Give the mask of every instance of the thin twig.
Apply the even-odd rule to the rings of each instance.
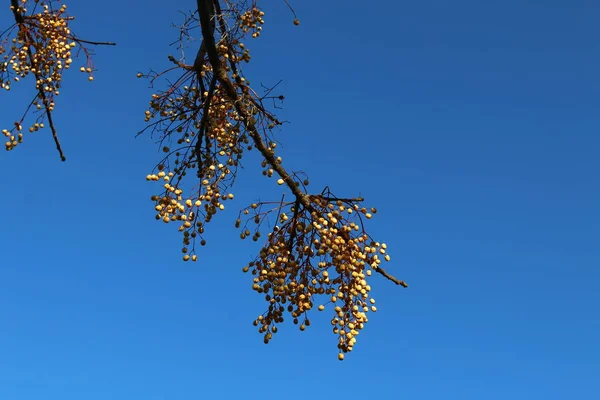
[[[295,19],[297,19],[297,16],[294,10],[289,3],[288,0],[284,0],[286,4],[293,14]]]
[[[68,38],[73,40],[77,42],[93,45],[103,45],[116,46],[116,43],[114,42],[103,42],[89,41],[77,38],[72,36],[68,36]]]
[[[408,288],[408,284],[405,282],[396,278],[388,273],[382,268],[378,266],[374,269],[374,270],[396,284],[405,287],[403,288]]]

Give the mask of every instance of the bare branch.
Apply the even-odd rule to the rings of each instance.
[[[408,284],[404,281],[398,279],[386,272],[383,268],[379,267],[375,268],[374,269],[374,270],[396,284],[405,287],[403,288],[408,288]]]

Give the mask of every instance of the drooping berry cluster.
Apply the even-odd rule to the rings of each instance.
[[[251,32],[251,38],[257,38],[260,34],[264,21],[263,17],[266,14],[257,7],[253,7],[241,14],[239,18],[239,25],[244,33]]]
[[[3,59],[0,63],[0,88],[9,91],[14,84],[33,74],[35,82],[36,95],[19,121],[15,122],[13,128],[2,130],[3,135],[8,139],[5,143],[6,150],[13,150],[23,139],[23,125],[25,118],[32,107],[46,112],[33,121],[28,128],[29,132],[34,132],[45,126],[43,122],[55,108],[55,97],[60,94],[64,71],[70,68],[73,62],[75,48],[81,48],[88,57],[88,67],[81,67],[81,71],[88,74],[88,80],[93,80],[91,64],[87,50],[79,44],[79,40],[73,35],[68,24],[74,18],[66,13],[67,5],[55,0],[43,1],[19,0],[17,7],[10,5],[17,22],[13,29],[6,31],[4,37],[0,37],[0,53]]]
[[[258,257],[242,270],[253,274],[253,290],[264,295],[269,305],[265,314],[259,316],[254,322],[267,344],[277,330],[277,324],[284,321],[284,314],[288,313],[303,332],[310,323],[307,313],[314,308],[320,298],[333,305],[334,316],[331,321],[334,334],[338,335],[338,347],[341,354],[352,351],[357,336],[368,320],[366,312],[376,311],[375,301],[369,294],[371,288],[367,281],[373,270],[377,270],[382,260],[391,260],[386,251],[387,246],[372,240],[362,227],[362,218],[369,219],[376,210],[358,206],[359,199],[342,200],[324,196],[311,196],[311,210],[297,205],[281,204],[282,208],[288,210],[279,212],[278,226],[271,232]],[[248,236],[251,234],[248,224],[254,222],[256,226],[253,239],[259,237],[260,222],[275,208],[269,207],[263,212],[264,204],[254,204],[242,213],[249,216],[241,234]],[[316,309],[323,311],[326,304],[319,304]]]
[[[165,155],[154,172],[145,177],[150,181],[163,181],[164,192],[151,197],[155,203],[156,219],[166,222],[178,222],[183,233],[183,259],[196,261],[195,242],[205,243],[202,234],[207,223],[211,221],[215,214],[225,208],[224,201],[232,199],[234,195],[231,191],[237,168],[245,150],[251,150],[253,147],[241,117],[222,86],[216,79],[211,65],[206,58],[202,64],[187,65],[171,56],[170,60],[176,65],[175,70],[184,71],[167,90],[154,93],[151,97],[149,108],[145,112],[146,129],[159,136],[161,148]],[[220,41],[216,47],[218,56],[225,67],[230,72],[241,92],[247,91],[243,101],[244,107],[254,109],[258,119],[264,118],[257,107],[258,101],[247,90],[248,83],[242,74],[239,64],[250,60],[249,52],[239,36]],[[174,70],[170,69],[160,73],[151,72],[147,74],[138,73],[138,78],[148,78],[152,81]],[[198,184],[185,186],[185,178],[191,170]],[[245,15],[258,17],[265,13],[250,10],[237,19],[241,22]]]

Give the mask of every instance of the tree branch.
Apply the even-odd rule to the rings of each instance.
[[[18,11],[19,7],[18,0],[11,0],[11,7],[15,20],[18,23],[16,24],[20,24],[24,23],[24,19],[21,13]]]
[[[324,196],[311,196],[303,192],[290,175],[276,159],[274,155],[266,146],[256,126],[256,121],[244,105],[234,85],[228,76],[227,72],[220,59],[216,46],[214,31],[215,10],[220,9],[215,5],[220,0],[197,0],[198,10],[203,40],[199,55],[205,51],[213,70],[213,75],[223,87],[227,95],[233,103],[236,111],[240,117],[255,146],[260,152],[271,167],[284,181],[296,198],[295,207],[295,215],[300,208],[300,204],[312,213],[316,211],[312,203],[312,197],[328,201],[336,200],[347,201],[362,201],[362,198],[346,199]],[[409,287],[406,283],[389,274],[382,267],[378,267],[374,270],[396,284],[405,287]],[[193,68],[202,68],[196,61]],[[236,82],[241,87],[242,82]]]
[[[217,50],[213,31],[211,27],[215,9],[214,2],[219,0],[197,0],[198,10],[200,18],[202,33],[209,61],[213,69],[213,72],[229,97],[234,104],[236,111],[241,118],[256,147],[273,169],[284,181],[291,191],[307,209],[314,210],[310,201],[309,196],[302,192],[299,187],[288,172],[276,160],[272,152],[269,151],[262,138],[255,124],[255,121],[242,103],[237,91],[227,75],[227,73],[220,60]]]

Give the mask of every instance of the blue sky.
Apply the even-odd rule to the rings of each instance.
[[[405,291],[376,276],[372,284],[380,311],[372,315],[352,354],[342,363],[336,359],[336,340],[323,316],[304,333],[286,324],[267,347],[250,323],[265,307],[241,269],[258,251],[255,245],[240,241],[232,224],[239,209],[255,199],[280,199],[281,189],[249,165],[242,173],[234,202],[212,224],[208,245],[196,265],[180,262],[180,237],[175,228],[154,221],[151,197],[154,187],[144,179],[159,157],[150,137],[133,138],[141,127],[150,92],[134,74],[165,65],[181,14],[158,1],[106,1],[99,7],[89,2],[70,2],[69,9],[77,18],[72,27],[83,39],[117,41],[117,48],[98,48],[95,63],[99,70],[92,85],[75,70],[67,74],[55,116],[68,162],[61,164],[47,130],[28,136],[17,150],[0,154],[3,175],[0,280],[0,398],[13,400],[250,398],[327,398],[338,395],[417,399],[551,399],[596,398],[600,373],[600,271],[600,157],[599,3],[592,1],[485,1],[345,2],[292,1],[302,25],[295,27],[283,1],[269,2],[263,36],[251,45],[253,64],[247,70],[254,83],[274,84],[282,78],[281,91],[286,97],[282,118],[291,121],[280,134],[285,166],[309,173],[315,191],[329,184],[338,195],[362,195],[381,212],[370,223],[371,234],[388,243],[393,261],[387,269],[411,285]],[[1,95],[0,126],[9,127],[29,95],[23,85]],[[8,6],[0,16],[1,27],[10,22]]]

